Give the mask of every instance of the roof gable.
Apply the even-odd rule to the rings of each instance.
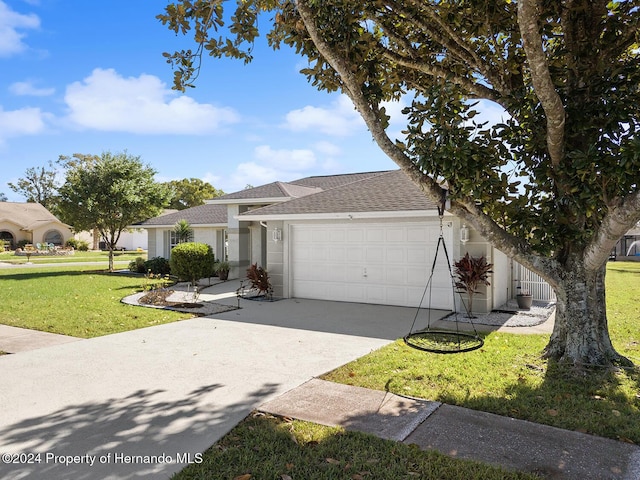
[[[246,212],[239,216],[260,216],[364,212],[421,211],[438,209],[436,205],[428,199],[420,189],[400,170],[395,170],[364,177],[363,179],[311,195],[281,203],[268,206]]]
[[[27,202],[23,203],[13,202],[0,202],[0,218],[9,220],[24,230],[30,231],[41,226],[52,223],[60,225],[65,225],[43,206],[38,203]]]

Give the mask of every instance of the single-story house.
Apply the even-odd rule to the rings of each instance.
[[[637,224],[634,228],[630,230],[620,239],[615,248],[613,254],[613,258],[618,260],[635,261],[640,261],[640,224]]]
[[[40,243],[53,244],[57,246],[63,246],[68,239],[72,237],[71,227],[63,223],[43,206],[38,203],[0,202],[0,239],[7,241],[13,250],[21,242],[35,244]]]
[[[210,244],[217,258],[226,258],[233,267],[229,278],[243,278],[246,267],[255,262],[268,270],[276,296],[407,306],[427,306],[444,309],[460,308],[453,295],[451,277],[443,247],[439,249],[430,293],[423,297],[441,235],[451,263],[468,253],[475,256],[485,255],[494,265],[490,288],[474,298],[474,312],[487,312],[505,303],[516,294],[512,261],[451,214],[445,212],[441,221],[437,208],[401,170],[311,177],[291,182],[277,182],[229,194],[210,200],[204,205],[153,218],[137,225],[148,231],[149,257],[160,256],[168,258],[175,239],[172,229],[179,220],[187,220],[195,231],[193,240]]]

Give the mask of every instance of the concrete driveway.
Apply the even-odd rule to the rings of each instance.
[[[1,457],[0,478],[93,479],[167,478],[191,461],[220,438],[255,408],[312,378],[368,353],[407,333],[415,312],[411,309],[301,300],[283,300],[274,302],[243,301],[242,309],[217,315],[76,342],[0,357],[0,453],[17,454]],[[220,302],[236,303],[230,292],[236,287],[225,284],[212,289]]]

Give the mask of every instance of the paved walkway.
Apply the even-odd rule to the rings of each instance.
[[[94,479],[168,478],[229,431],[253,409],[363,431],[452,455],[539,473],[550,479],[609,479],[636,480],[640,477],[640,450],[637,446],[424,400],[410,399],[382,392],[324,382],[315,377],[393,341],[409,331],[415,309],[291,299],[272,302],[241,300],[241,309],[145,329],[75,342],[63,337],[60,343],[0,358],[0,405],[0,452],[39,454],[40,463],[0,465],[1,478]],[[231,282],[205,289],[199,300],[231,306],[238,305]],[[481,329],[538,333],[551,331],[552,320],[531,328],[477,327]],[[178,293],[174,300],[184,300],[184,293]]]
[[[32,330],[9,326],[0,324],[0,352],[11,353],[18,353],[42,348],[82,340],[78,338],[51,333]]]

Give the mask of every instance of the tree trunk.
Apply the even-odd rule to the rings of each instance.
[[[555,324],[550,340],[545,350],[545,357],[551,359],[570,364],[578,368],[594,366],[609,366],[617,364],[631,365],[630,361],[615,351],[610,341],[606,311],[605,281],[606,263],[596,271],[586,270],[583,261],[573,260],[566,265],[556,289],[557,298]]]
[[[109,272],[113,272],[114,270],[114,258],[113,245],[109,245],[108,267]]]

